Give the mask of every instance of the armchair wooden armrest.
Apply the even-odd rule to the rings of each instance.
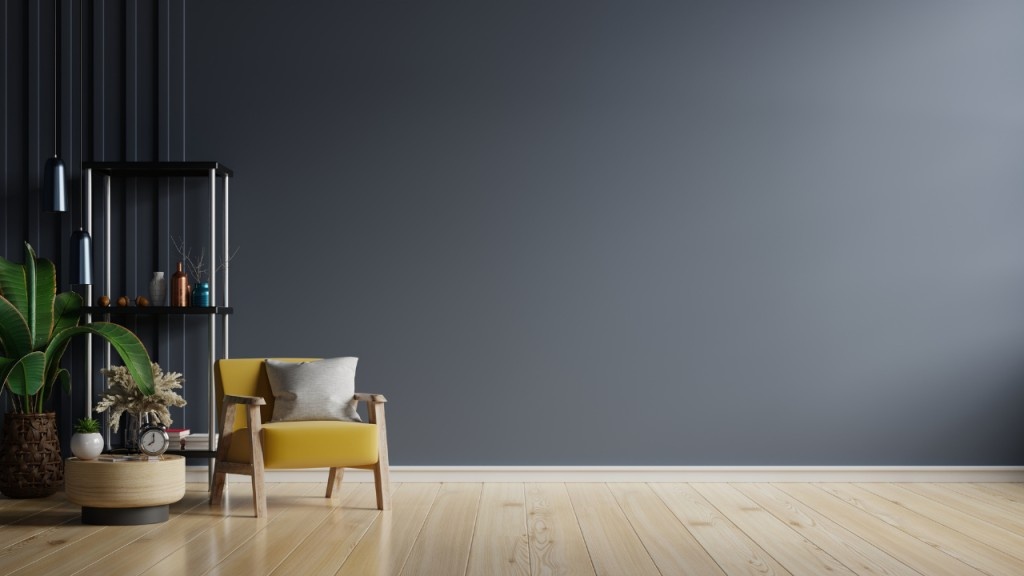
[[[358,392],[354,394],[354,400],[370,403],[386,403],[387,401],[384,395],[380,394],[366,393],[358,393]]]
[[[223,398],[223,403],[228,404],[256,405],[259,406],[266,405],[265,399],[261,397],[255,396],[225,395]]]

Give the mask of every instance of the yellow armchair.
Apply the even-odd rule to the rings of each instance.
[[[329,421],[272,422],[274,399],[262,357],[239,359],[221,359],[216,362],[217,409],[223,416],[210,499],[211,504],[218,505],[222,502],[227,474],[251,475],[255,513],[258,518],[266,515],[266,497],[264,487],[264,469],[330,468],[325,497],[330,498],[341,485],[344,468],[373,469],[378,510],[390,510],[390,494],[384,404],[386,400],[383,395],[356,393],[354,399],[367,403],[368,423]],[[314,359],[287,358],[278,360],[301,362]]]

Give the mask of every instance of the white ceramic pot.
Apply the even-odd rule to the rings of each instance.
[[[91,460],[95,459],[102,453],[104,446],[103,436],[98,433],[76,433],[72,435],[70,447],[74,456],[82,460]]]

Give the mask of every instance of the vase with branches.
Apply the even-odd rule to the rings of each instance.
[[[169,407],[183,407],[188,403],[175,391],[182,388],[183,375],[176,372],[164,372],[158,363],[151,363],[151,370],[154,392],[148,395],[142,394],[130,372],[122,366],[115,366],[100,371],[108,381],[107,389],[96,406],[96,412],[100,413],[109,411],[109,426],[114,433],[118,432],[121,415],[126,413],[141,417],[146,414],[153,421],[158,421],[166,427],[174,423],[169,411]]]
[[[188,246],[183,239],[177,239],[172,236],[171,241],[183,264],[186,272],[195,283],[209,282],[211,274],[215,274],[221,270],[227,268],[237,252],[237,247],[227,259],[214,266],[211,271],[210,264],[206,259],[205,248],[201,248],[198,255],[194,254],[192,247]]]
[[[212,270],[206,260],[205,248],[201,248],[198,255],[194,255],[191,247],[187,246],[183,239],[176,239],[172,236],[170,240],[181,258],[181,262],[187,274],[194,282],[192,289],[192,305],[199,306],[211,306],[210,282],[211,274],[215,274],[221,270],[226,269],[236,253],[237,249],[221,263],[214,266]]]

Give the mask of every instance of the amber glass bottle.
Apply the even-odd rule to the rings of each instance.
[[[170,299],[170,305],[177,307],[184,307],[188,305],[188,296],[187,292],[189,284],[187,276],[183,270],[183,262],[179,261],[177,264],[177,269],[172,276],[171,282]]]

